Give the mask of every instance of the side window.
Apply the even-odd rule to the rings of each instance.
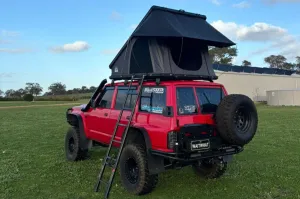
[[[162,114],[163,110],[166,106],[166,88],[164,87],[144,87],[142,91],[142,93],[140,103],[140,111],[145,111],[145,112]]]
[[[128,89],[127,91],[128,88],[124,88],[126,89],[118,89],[117,94],[115,108],[117,110],[121,110],[123,106],[124,102],[126,98],[127,93]],[[127,108],[132,109],[135,104],[136,99],[137,95],[133,95],[133,93],[136,93],[136,90],[134,89],[129,91],[130,95],[129,93],[125,106],[125,108]]]
[[[194,89],[191,87],[181,87],[176,89],[177,106],[177,110],[179,115],[192,114],[197,113],[197,105],[194,93]]]
[[[110,108],[112,103],[112,99],[114,92],[114,90],[112,89],[107,89],[104,94],[102,98],[99,103],[99,106],[97,107],[102,108]]]

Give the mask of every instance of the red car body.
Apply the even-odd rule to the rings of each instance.
[[[152,150],[164,152],[174,152],[174,149],[168,149],[168,133],[174,131],[180,127],[189,124],[203,124],[214,125],[213,114],[202,114],[200,111],[200,104],[198,99],[197,101],[197,113],[189,115],[180,115],[176,107],[176,88],[187,87],[192,88],[196,93],[195,88],[220,88],[226,96],[227,92],[223,85],[216,83],[200,81],[162,81],[159,86],[166,88],[166,105],[169,106],[174,107],[174,117],[166,117],[160,114],[144,112],[139,110],[139,105],[135,107],[135,113],[132,120],[131,126],[133,127],[145,129],[149,137]],[[82,112],[80,107],[74,107],[72,113],[81,116],[85,134],[88,139],[96,141],[103,144],[109,144],[111,138],[119,115],[121,110],[115,110],[115,105],[118,87],[124,86],[124,83],[115,83],[113,89],[112,102],[110,108],[104,108],[96,107],[95,109],[91,108],[86,112]],[[124,110],[121,121],[122,124],[127,124],[131,111],[129,110]],[[121,140],[122,135],[126,127],[119,126],[116,136],[116,140]],[[144,82],[143,87],[155,87],[157,83],[153,82]],[[119,146],[119,143],[114,143],[115,148]],[[111,87],[111,84],[108,84],[104,87]],[[133,87],[138,83],[132,83]],[[207,132],[198,132],[202,134]],[[196,100],[197,96],[194,92]]]

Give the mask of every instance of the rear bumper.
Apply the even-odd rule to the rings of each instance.
[[[243,147],[237,146],[228,146],[230,147],[226,147],[220,148],[216,150],[205,151],[193,152],[195,153],[177,152],[169,153],[153,150],[152,149],[151,154],[169,159],[185,162],[189,162],[198,161],[202,159],[211,158],[222,157],[237,154],[243,151]]]

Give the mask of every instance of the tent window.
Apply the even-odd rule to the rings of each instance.
[[[149,40],[145,39],[141,38],[142,39],[137,39],[133,46],[130,61],[130,73],[151,73],[153,72],[152,65],[149,48],[148,41]]]
[[[200,45],[194,44],[198,42],[197,41],[185,39],[183,38],[173,38],[168,40],[167,41],[167,45],[170,49],[172,58],[175,64],[180,68],[184,70],[194,71],[198,71],[201,68],[202,64],[202,54],[203,50]]]

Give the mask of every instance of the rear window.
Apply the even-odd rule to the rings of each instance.
[[[179,115],[193,114],[197,113],[197,105],[195,97],[194,90],[192,87],[181,87],[176,89],[177,107],[177,111]]]
[[[200,106],[201,112],[202,113],[204,114],[215,113],[220,102],[224,95],[223,89],[219,88],[196,88],[196,92]]]

